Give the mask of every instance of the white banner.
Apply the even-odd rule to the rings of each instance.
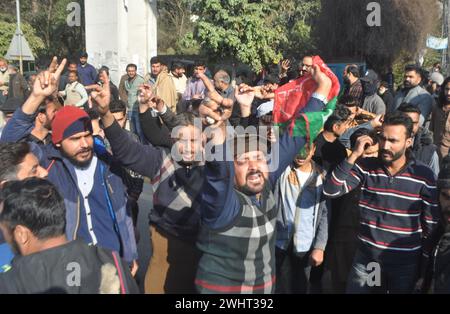
[[[448,47],[448,38],[440,38],[432,36],[428,36],[426,45],[427,45],[428,48],[439,50],[447,49]]]

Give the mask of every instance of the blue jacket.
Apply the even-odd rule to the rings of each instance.
[[[95,68],[95,67],[90,64],[86,64],[83,68],[80,63],[77,67],[77,70],[79,77],[85,86],[88,85],[96,84],[97,80],[97,72]]]
[[[81,194],[77,186],[77,180],[74,167],[69,161],[61,155],[60,151],[51,144],[43,146],[39,146],[33,143],[30,143],[33,152],[39,160],[41,166],[45,168],[49,171],[48,180],[54,184],[62,195],[64,199],[66,208],[66,234],[69,240],[76,239],[79,226],[80,207],[83,203]],[[104,174],[104,181],[107,185],[109,194],[116,218],[121,240],[123,258],[128,262],[137,259],[137,249],[131,215],[126,209],[126,191],[122,180],[115,172],[115,170],[99,158],[99,165],[103,165],[105,169]],[[2,142],[18,142],[28,135],[33,127],[34,115],[27,115],[19,108],[5,127],[0,140]],[[98,210],[108,210],[103,208]]]
[[[312,172],[308,180],[299,189],[299,194],[293,196],[290,190],[289,176],[294,166],[290,165],[278,180],[274,192],[279,210],[277,222],[277,238],[276,247],[286,251],[292,238],[293,240],[295,253],[308,252],[313,249],[319,249],[324,251],[328,240],[328,226],[331,213],[328,202],[323,195],[323,182],[325,178],[325,172],[317,165],[313,161],[313,167]],[[285,199],[291,197],[295,204],[295,209],[286,207]]]

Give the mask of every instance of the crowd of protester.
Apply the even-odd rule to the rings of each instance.
[[[328,99],[334,83],[311,56],[305,56],[296,70],[288,59],[279,64],[279,73],[266,73],[253,81],[237,79],[221,68],[211,75],[205,62],[196,62],[192,73],[186,73],[185,65],[176,61],[166,65],[158,56],[151,59],[149,73],[142,77],[136,64],[128,64],[118,86],[111,82],[107,66],[97,69],[88,63],[88,54],[82,53],[77,61],[53,59],[49,67],[26,80],[4,59],[0,59],[0,107],[4,121],[0,141],[0,293],[139,293],[135,278],[138,268],[138,202],[145,182],[151,185],[153,199],[149,217],[152,253],[145,279],[145,293],[450,293],[449,225],[450,209],[450,77],[445,79],[437,65],[429,72],[414,64],[405,66],[403,84],[395,87],[391,73],[381,76],[372,69],[363,69],[354,64],[347,65],[343,73],[344,83],[336,100]],[[337,102],[314,138],[289,132],[274,120],[279,88],[303,78],[315,82],[306,103],[293,118],[309,113],[324,112],[333,101]],[[266,154],[277,150],[279,156],[275,169]],[[226,158],[207,158],[210,152]],[[238,132],[244,128],[256,130],[252,133]]]

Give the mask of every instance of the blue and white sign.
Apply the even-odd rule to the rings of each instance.
[[[427,45],[428,48],[439,50],[447,49],[448,47],[448,38],[440,38],[432,36],[428,36],[426,45]]]

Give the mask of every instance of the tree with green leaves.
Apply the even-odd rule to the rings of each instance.
[[[193,37],[200,43],[202,53],[217,59],[229,59],[247,64],[256,72],[260,71],[264,66],[278,62],[283,58],[279,48],[287,39],[284,28],[280,25],[277,13],[277,4],[269,0],[203,0],[194,2],[192,8],[192,13],[198,16]]]
[[[22,24],[22,29],[34,53],[40,56],[54,56],[52,55],[67,56],[77,53],[85,47],[83,14],[82,17],[81,26],[77,27],[69,27],[66,20],[69,13],[67,10],[67,5],[72,2],[78,2],[82,8],[84,5],[84,0],[21,0],[20,4]],[[16,9],[15,0],[2,0],[0,3],[0,22],[8,23],[12,25],[16,23]],[[39,46],[37,52],[32,48],[37,39],[44,46]],[[28,38],[27,32],[28,24],[32,30],[34,38]]]
[[[11,23],[0,21],[0,56],[4,56],[6,54],[17,27],[17,23]],[[21,25],[22,31],[31,49],[35,55],[43,51],[44,47],[44,43],[40,37],[36,36],[34,29],[31,25],[25,23]]]
[[[193,38],[192,34],[194,26],[193,22],[191,19],[191,7],[194,0],[159,0],[157,4],[158,20],[158,52],[165,54],[196,54],[199,52],[198,45]]]
[[[302,56],[317,50],[317,38],[314,37],[314,33],[313,31],[321,11],[321,0],[283,0],[274,2],[277,3],[278,20],[279,24],[285,28],[287,40],[281,47],[281,51],[285,57],[294,57],[300,60]]]

